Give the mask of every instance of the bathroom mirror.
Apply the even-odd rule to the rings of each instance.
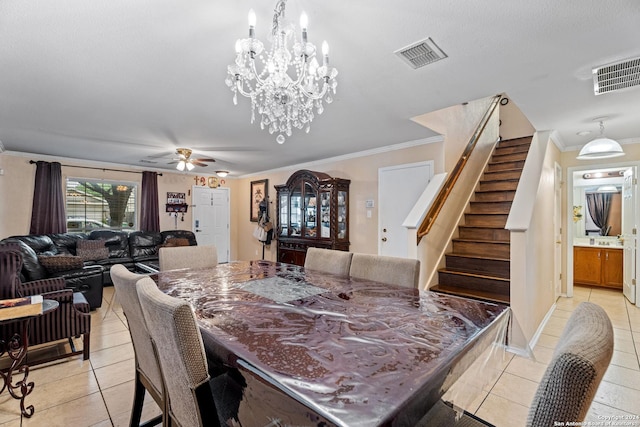
[[[624,170],[617,169],[613,170],[605,169],[586,172],[582,171],[574,173],[573,217],[575,237],[608,238],[616,239],[621,234],[622,208],[622,198],[621,194]]]

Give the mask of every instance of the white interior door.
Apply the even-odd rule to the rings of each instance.
[[[632,303],[636,303],[636,268],[637,246],[637,222],[636,215],[637,185],[634,171],[635,167],[630,167],[624,174],[624,182],[622,192],[623,203],[622,210],[622,233],[624,241],[623,258],[623,292],[626,298]]]
[[[230,214],[229,197],[229,189],[225,188],[220,188],[214,189],[194,186],[192,191],[193,209],[193,230],[199,245],[215,245],[218,252],[218,263],[224,263],[229,262],[230,244],[230,237],[229,218]]]
[[[402,225],[407,216],[426,187],[433,174],[433,161],[424,162],[381,168],[379,170],[379,185],[378,189],[379,211],[379,241],[378,254],[387,256],[408,257],[408,231]]]

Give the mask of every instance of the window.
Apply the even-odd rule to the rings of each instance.
[[[69,232],[88,232],[94,229],[135,229],[136,223],[137,183],[125,182],[68,178],[66,186],[66,203],[67,227]]]

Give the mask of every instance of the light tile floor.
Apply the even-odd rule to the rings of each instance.
[[[486,386],[484,391],[467,409],[499,427],[524,426],[529,405],[564,326],[573,309],[582,301],[591,301],[604,307],[614,324],[615,343],[613,360],[599,388],[586,421],[602,421],[602,417],[640,415],[640,308],[628,303],[621,292],[599,288],[575,287],[573,298],[560,298],[553,314],[534,349],[535,361],[510,354],[500,368],[495,382]],[[23,426],[128,426],[133,394],[134,355],[122,310],[114,300],[114,288],[105,288],[103,306],[92,313],[91,359],[83,362],[79,357],[32,368],[29,377],[36,385],[26,404],[34,404],[36,412],[32,418],[22,420]],[[6,392],[0,395],[0,426],[20,426],[21,422],[17,402],[7,396]],[[161,413],[151,398],[146,397],[143,421]],[[627,425],[640,427],[640,421]]]

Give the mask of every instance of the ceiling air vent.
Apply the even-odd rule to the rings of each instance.
[[[155,164],[159,162],[150,160],[143,159],[139,160],[140,163]]]
[[[417,69],[447,57],[447,56],[435,43],[430,37],[426,39],[396,51],[394,53],[409,64],[412,68]]]
[[[594,68],[592,72],[593,74],[594,88],[595,96],[606,93],[625,89],[640,85],[640,58],[636,58]]]

